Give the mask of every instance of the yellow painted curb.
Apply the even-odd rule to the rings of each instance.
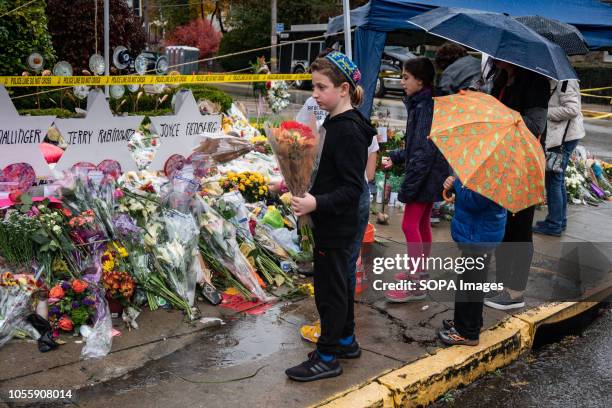
[[[546,304],[515,315],[513,316],[529,324],[532,328],[533,332],[532,336],[535,335],[535,331],[540,325],[557,323],[574,317],[596,306],[600,302],[561,302],[557,303]]]
[[[442,349],[435,354],[410,364],[381,377],[377,381],[391,390],[394,396],[395,407],[410,407],[428,404],[449,390],[462,385],[467,385],[486,373],[491,372],[512,362],[529,347],[531,338],[528,324],[521,320],[511,317],[481,334],[479,345],[474,347],[466,346],[459,346]]]
[[[447,392],[460,386],[469,384],[486,374],[513,362],[532,347],[536,331],[540,325],[557,323],[574,317],[596,306],[599,302],[564,302],[544,304],[533,309],[508,317],[497,325],[481,333],[479,345],[474,347],[466,346],[456,346],[438,350],[435,354],[421,359],[368,381],[363,387],[351,390],[321,403],[320,407],[330,408],[411,407],[428,405]],[[609,292],[609,288],[603,292]]]
[[[394,403],[392,393],[388,388],[376,382],[372,382],[363,387],[335,399],[325,404],[318,406],[322,408],[394,408]]]

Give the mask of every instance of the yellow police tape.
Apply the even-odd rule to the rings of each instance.
[[[163,84],[208,83],[223,83],[254,82],[307,80],[311,79],[311,74],[196,74],[194,75],[142,75],[98,76],[0,76],[0,84],[9,87],[29,87],[36,86],[43,87],[66,86],[85,86],[126,85],[135,84],[140,85]]]
[[[612,86],[608,86],[608,87],[595,88],[585,89],[581,89],[581,92],[592,92],[599,91],[603,90],[612,89]]]

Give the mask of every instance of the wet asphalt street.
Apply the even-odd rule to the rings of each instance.
[[[535,349],[527,356],[509,366],[491,374],[463,389],[448,394],[432,406],[436,408],[449,407],[474,408],[486,407],[490,408],[565,407],[601,408],[609,407],[612,393],[612,342],[610,338],[612,334],[612,309],[609,303],[606,307],[601,308],[591,323],[585,318],[577,324],[582,326],[588,324],[585,330],[576,329],[576,326],[564,328],[574,333],[560,338],[550,329],[539,340],[543,342],[555,340],[555,342]]]

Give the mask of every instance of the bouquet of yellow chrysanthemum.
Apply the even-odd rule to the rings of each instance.
[[[103,275],[102,276],[102,283],[109,297],[119,300],[123,306],[127,306],[129,303],[136,287],[136,283],[132,276],[127,272],[129,267],[127,259],[129,255],[127,249],[116,242],[112,242],[107,245],[101,259]]]
[[[221,179],[219,183],[225,192],[236,190],[240,192],[247,202],[252,203],[263,200],[267,197],[268,193],[267,180],[261,173],[248,171],[237,173],[230,171]]]

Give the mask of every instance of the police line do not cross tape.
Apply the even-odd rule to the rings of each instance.
[[[282,81],[308,80],[312,79],[310,74],[195,74],[193,75],[135,75],[113,76],[0,76],[0,85],[7,87],[30,87],[34,86],[43,87],[68,86],[95,86],[118,85],[129,85],[133,84],[140,85],[165,84],[222,83]]]

